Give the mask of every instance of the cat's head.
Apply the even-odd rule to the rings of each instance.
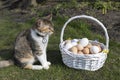
[[[41,33],[45,35],[49,35],[53,34],[54,30],[52,20],[52,14],[51,14],[47,16],[37,20],[35,24],[35,28],[34,26],[35,31],[38,31],[36,32]]]

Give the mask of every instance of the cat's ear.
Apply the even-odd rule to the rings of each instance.
[[[46,16],[43,18],[46,19],[52,21],[52,14],[50,14]]]
[[[38,27],[42,26],[43,22],[41,19],[38,19],[36,22],[36,26]]]

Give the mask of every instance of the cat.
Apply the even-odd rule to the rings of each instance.
[[[32,28],[25,30],[19,33],[15,41],[14,48],[14,50],[13,59],[9,60],[6,60],[0,61],[0,68],[15,64],[25,69],[39,70],[44,69],[49,69],[49,66],[52,64],[48,61],[47,60],[47,56],[46,51],[48,43],[49,37],[50,35],[54,33],[54,30],[52,20],[52,14],[51,14],[47,16],[39,19],[36,21]],[[42,64],[38,65],[33,64],[37,61],[38,61]]]

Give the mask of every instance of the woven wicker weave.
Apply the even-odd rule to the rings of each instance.
[[[65,41],[63,41],[63,37],[64,31],[68,23],[75,19],[76,19],[80,18],[79,19],[83,18],[91,20],[95,22],[100,25],[103,29],[105,33],[106,41],[106,45],[102,44],[104,43],[97,42],[102,46],[103,50],[108,50],[109,44],[109,37],[106,29],[102,23],[100,21],[93,17],[84,15],[78,15],[80,16],[76,16],[69,19],[64,25],[61,32],[61,36],[60,40],[61,38],[60,49],[62,55],[62,59],[64,64],[71,68],[78,69],[88,70],[91,71],[95,71],[101,68],[105,62],[106,58],[107,58],[107,54],[104,52],[103,51],[99,53],[95,54],[86,54],[88,55],[82,54],[78,54],[78,55],[73,53],[68,50],[64,48],[64,45]],[[89,42],[96,43],[96,41],[89,40],[91,41]]]

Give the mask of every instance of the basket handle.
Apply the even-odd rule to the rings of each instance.
[[[80,18],[84,18],[92,20],[99,24],[103,29],[105,33],[106,41],[106,47],[108,50],[109,46],[109,38],[107,30],[103,24],[97,19],[93,17],[85,15],[79,15],[77,16],[71,17],[64,25],[61,32],[61,37],[60,38],[61,40],[59,41],[63,42],[63,37],[64,31],[68,23],[75,19]]]

